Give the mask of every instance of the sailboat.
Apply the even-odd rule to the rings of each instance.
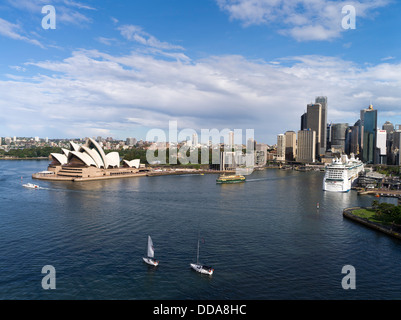
[[[214,270],[212,267],[204,265],[199,262],[199,243],[200,241],[198,237],[197,255],[197,261],[196,263],[192,263],[190,264],[191,268],[198,272],[203,274],[212,275],[214,271]]]
[[[152,240],[150,236],[148,236],[147,251],[146,257],[143,257],[144,262],[150,265],[154,266],[158,266],[159,262],[160,261],[155,260],[154,257],[154,249]]]

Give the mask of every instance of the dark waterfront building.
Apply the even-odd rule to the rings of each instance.
[[[361,110],[361,138],[362,160],[364,162],[373,164],[375,159],[375,155],[377,142],[377,110],[374,110],[371,104],[368,109]]]
[[[331,124],[327,124],[326,137],[326,149],[329,150],[331,149],[331,140],[332,128],[332,124],[330,123]]]
[[[334,148],[342,152],[345,152],[346,138],[346,134],[348,126],[348,123],[335,123],[337,124],[332,124],[331,131],[331,148]]]
[[[322,108],[321,109],[321,123],[322,129],[320,139],[320,149],[315,152],[322,154],[320,155],[324,155],[327,149],[327,132],[326,130],[328,109],[327,97],[325,96],[319,96],[315,98],[315,104],[320,104]]]
[[[307,128],[307,113],[305,112],[301,117],[301,123],[300,130],[306,130]]]
[[[350,155],[352,153],[357,157],[359,157],[359,142],[358,144],[359,136],[359,124],[358,122],[353,126],[351,126],[347,128],[346,135],[345,150],[346,154]]]
[[[316,135],[315,140],[316,138],[315,144],[316,142],[315,153],[315,157],[316,159],[319,154],[320,156],[322,131],[326,131],[326,126],[323,127],[322,124],[321,120],[322,116],[322,108],[321,104],[317,103],[318,104],[312,104],[312,103],[307,105],[307,129],[310,129],[311,131],[315,131]]]

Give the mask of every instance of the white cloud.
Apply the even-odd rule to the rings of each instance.
[[[310,0],[216,0],[220,9],[228,13],[231,19],[241,21],[244,26],[266,24],[276,28],[279,33],[290,36],[298,41],[321,40],[329,40],[340,37],[342,30],[341,22],[344,16],[342,13],[342,7],[346,5],[353,5],[356,9],[357,19],[369,17],[373,10],[388,4],[390,0],[364,0],[356,1]]]
[[[6,37],[17,40],[21,40],[35,45],[43,48],[44,47],[38,40],[27,37],[24,33],[21,26],[17,24],[14,24],[8,21],[1,18],[0,19],[0,35],[6,36]]]
[[[171,44],[166,42],[162,42],[152,35],[144,31],[140,26],[132,25],[124,25],[118,28],[122,36],[128,40],[137,42],[143,45],[159,49],[174,50],[184,50],[184,48],[180,46]]]
[[[141,126],[167,128],[169,120],[177,120],[180,127],[199,129],[254,128],[257,141],[274,142],[276,134],[289,130],[298,130],[300,117],[308,104],[317,96],[326,95],[329,100],[328,121],[354,123],[358,118],[360,110],[372,102],[379,110],[379,115],[398,110],[401,99],[401,64],[382,63],[374,66],[361,66],[338,58],[323,56],[298,56],[276,59],[276,63],[249,60],[239,55],[215,56],[200,60],[183,63],[178,60],[168,60],[136,52],[121,57],[93,50],[75,51],[69,58],[59,61],[45,61],[25,63],[25,67],[40,67],[40,74],[32,78],[14,79],[0,82],[0,107],[9,110],[0,121],[5,128],[17,123],[28,129],[31,123],[57,128],[65,136],[89,136],[103,128],[111,134],[124,131],[124,137],[131,135],[133,129]]]

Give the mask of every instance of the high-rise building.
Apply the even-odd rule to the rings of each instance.
[[[332,124],[330,123],[327,124],[326,137],[326,150],[330,150],[331,148],[331,142],[332,138],[331,140],[332,130]]]
[[[320,154],[321,147],[322,127],[322,108],[321,104],[317,103],[318,104],[308,104],[307,107],[307,128],[313,131],[315,131],[315,138],[316,142],[315,153],[316,151],[315,157]],[[323,132],[324,131],[326,130],[326,126],[325,124]]]
[[[285,136],[284,134],[279,134],[277,137],[277,161],[285,161],[286,142]]]
[[[360,122],[361,130],[361,141],[362,161],[366,163],[375,163],[375,156],[377,141],[377,110],[374,110],[371,104],[368,109],[361,110],[361,119],[360,117],[361,123]]]
[[[355,156],[359,156],[359,144],[358,140],[359,134],[359,127],[358,125],[354,125],[347,128],[346,134],[345,153],[349,155],[354,154]]]
[[[294,161],[296,157],[297,141],[297,136],[295,132],[293,131],[287,131],[285,134],[285,159],[288,161]]]
[[[337,124],[332,124],[331,129],[331,149],[337,149],[335,150],[341,153],[344,153],[345,151],[346,134],[348,126],[348,123],[335,123]]]
[[[386,130],[387,135],[385,136],[387,137],[386,139],[387,159],[387,164],[391,165],[395,163],[392,160],[392,151],[394,136],[395,127],[394,126],[390,121],[386,121],[383,125],[381,129]]]
[[[327,140],[327,133],[324,129],[326,128],[327,122],[328,108],[328,104],[327,97],[325,96],[319,96],[315,98],[315,102],[316,104],[320,104],[322,106],[321,117],[321,122],[322,130],[320,140],[320,151],[316,151],[323,155],[326,152],[327,148],[326,142]]]
[[[234,148],[234,131],[230,131],[228,135],[228,143],[230,150],[233,148]]]
[[[298,131],[298,136],[297,155],[296,159],[300,162],[310,163],[315,162],[316,146],[316,132],[312,130],[308,129],[304,130],[302,130]]]
[[[304,130],[307,129],[307,113],[305,112],[301,117],[301,123],[300,130]]]
[[[395,131],[393,130],[395,129],[393,124],[389,121],[386,121],[382,126],[382,130],[386,130],[387,134],[389,134]]]
[[[385,130],[377,130],[377,146],[376,144],[377,149],[375,163],[380,164],[387,164],[387,143],[386,145],[387,139],[387,131]]]

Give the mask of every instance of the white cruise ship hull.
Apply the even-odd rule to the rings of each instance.
[[[360,173],[364,170],[363,163],[353,158],[349,161],[346,156],[344,161],[336,160],[330,165],[326,169],[326,173],[324,177],[323,184],[323,190],[331,192],[349,192],[356,183]]]
[[[324,179],[323,188],[324,191],[335,192],[349,192],[354,185],[357,179],[357,177],[355,177],[348,180],[349,181],[339,180],[334,180]]]

